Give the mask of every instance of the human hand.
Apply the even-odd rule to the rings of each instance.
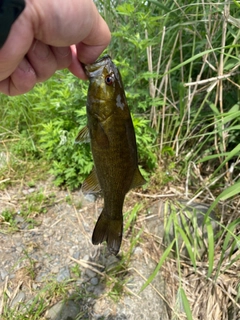
[[[29,0],[25,0],[26,6],[24,10],[13,24],[8,37],[4,45],[0,50],[0,92],[9,95],[16,95],[25,93],[32,89],[37,82],[44,81],[52,76],[56,70],[67,68],[75,75],[83,80],[87,78],[80,63],[90,63],[94,62],[110,42],[110,32],[108,26],[98,13],[97,9],[92,0]]]

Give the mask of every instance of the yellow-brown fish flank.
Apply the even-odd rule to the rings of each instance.
[[[120,74],[116,67],[109,56],[105,56],[93,64],[84,66],[90,82],[88,91],[87,106],[88,128],[90,136],[91,146],[95,166],[94,170],[83,185],[83,193],[92,192],[101,189],[104,197],[104,207],[94,229],[92,239],[93,244],[98,244],[107,241],[107,245],[110,252],[116,255],[119,251],[122,239],[123,223],[122,211],[125,195],[130,189],[145,183],[145,182],[138,168],[137,149],[135,135],[132,121],[126,99]],[[82,141],[86,136],[86,128],[79,133],[77,140]]]

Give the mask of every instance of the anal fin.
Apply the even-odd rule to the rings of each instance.
[[[135,171],[133,179],[131,184],[130,189],[141,186],[142,185],[146,183],[146,181],[143,177],[138,167],[137,167],[136,171]]]

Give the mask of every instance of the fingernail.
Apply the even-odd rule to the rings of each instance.
[[[18,66],[18,68],[22,71],[26,73],[29,72],[35,73],[32,67],[29,62],[25,59],[23,59]]]
[[[65,57],[69,55],[71,52],[70,48],[68,47],[55,47],[55,52],[61,56],[61,57]]]
[[[40,41],[36,40],[33,46],[32,50],[37,57],[43,59],[47,58],[47,55],[48,57],[50,51],[49,46],[45,44]]]

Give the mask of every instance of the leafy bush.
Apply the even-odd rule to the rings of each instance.
[[[39,158],[51,160],[52,164],[51,172],[56,176],[56,181],[57,185],[64,184],[72,188],[77,187],[90,170],[90,161],[89,146],[80,147],[74,144],[74,138],[76,137],[79,127],[86,124],[86,117],[85,104],[88,84],[75,78],[73,75],[66,71],[59,71],[50,79],[44,83],[38,85],[30,92],[24,95],[13,97],[6,97],[1,94],[1,116],[3,120],[0,132],[6,139],[8,147],[8,151],[16,156],[28,159],[33,158],[37,159]]]
[[[45,156],[50,160],[52,160],[52,167],[50,171],[56,178],[55,182],[57,186],[65,185],[71,189],[78,188],[91,170],[93,165],[90,150],[89,144],[75,144],[75,140],[77,135],[77,130],[73,127],[70,131],[64,130],[64,122],[54,119],[56,120],[45,125],[44,124],[41,133],[40,143],[42,148],[45,152]],[[52,140],[49,140],[50,136]]]
[[[30,93],[16,97],[9,97],[1,96],[1,103],[2,107],[1,111],[3,120],[0,132],[6,139],[10,152],[19,158],[30,159],[46,159],[51,162],[51,168],[50,172],[55,176],[55,182],[57,186],[64,185],[71,189],[78,188],[83,181],[90,172],[93,166],[92,157],[89,144],[75,144],[75,139],[81,127],[85,126],[87,121],[85,103],[86,105],[87,91],[88,83],[76,79],[73,75],[66,71],[60,71],[46,82],[38,85]],[[134,121],[136,128],[137,139],[139,143],[139,157],[144,170],[145,175],[154,168],[156,161],[156,157],[151,145],[154,140],[154,133],[149,127],[149,121],[141,117],[135,117]]]
[[[204,159],[209,163],[208,157],[216,155],[215,168],[227,160],[235,161],[239,155],[234,152],[234,160],[229,159],[231,152],[239,143],[239,75],[237,71],[239,50],[238,10],[235,4],[220,3],[216,5],[208,1],[201,5],[197,3],[187,5],[166,0],[162,3],[152,0],[146,1],[130,0],[126,1],[114,0],[100,1],[96,3],[113,31],[113,38],[108,52],[114,59],[121,72],[129,105],[133,115],[139,149],[140,162],[144,169],[151,170],[156,164],[157,159],[164,160],[166,156],[164,149],[173,150],[170,162],[178,162],[183,166],[182,174],[186,175],[190,161],[195,163]],[[20,157],[31,158],[43,158],[51,159],[53,166],[52,171],[57,177],[57,184],[65,183],[69,186],[76,187],[90,170],[89,145],[78,146],[74,145],[74,134],[86,123],[85,106],[88,84],[77,79],[67,71],[60,71],[47,82],[37,85],[30,93],[17,97],[0,96],[1,135],[6,141],[12,152]],[[221,12],[228,13],[229,8],[229,20],[224,17]],[[232,113],[232,118],[226,115]],[[223,94],[224,90],[230,94]],[[201,165],[204,171],[205,166]]]
[[[239,117],[238,110],[240,105],[239,84],[239,35],[240,37],[237,3],[229,3],[221,2],[217,4],[207,1],[203,4],[166,1],[162,2],[152,0],[146,1],[130,0],[126,1],[114,0],[104,1],[100,0],[96,2],[113,31],[113,38],[109,50],[121,70],[129,103],[134,114],[144,115],[149,121],[149,126],[154,129],[157,141],[153,139],[152,143],[159,146],[156,150],[158,158],[165,161],[164,149],[169,148],[173,150],[173,155],[171,160],[181,164],[182,168],[181,175],[186,176],[190,161],[195,163],[204,159],[208,162],[201,166],[203,175],[206,167],[214,165],[207,160],[206,156],[216,155],[213,171],[226,159],[230,162],[229,153],[238,145],[239,137]],[[239,154],[236,154],[232,161],[236,161]],[[230,119],[228,112],[235,116]]]

